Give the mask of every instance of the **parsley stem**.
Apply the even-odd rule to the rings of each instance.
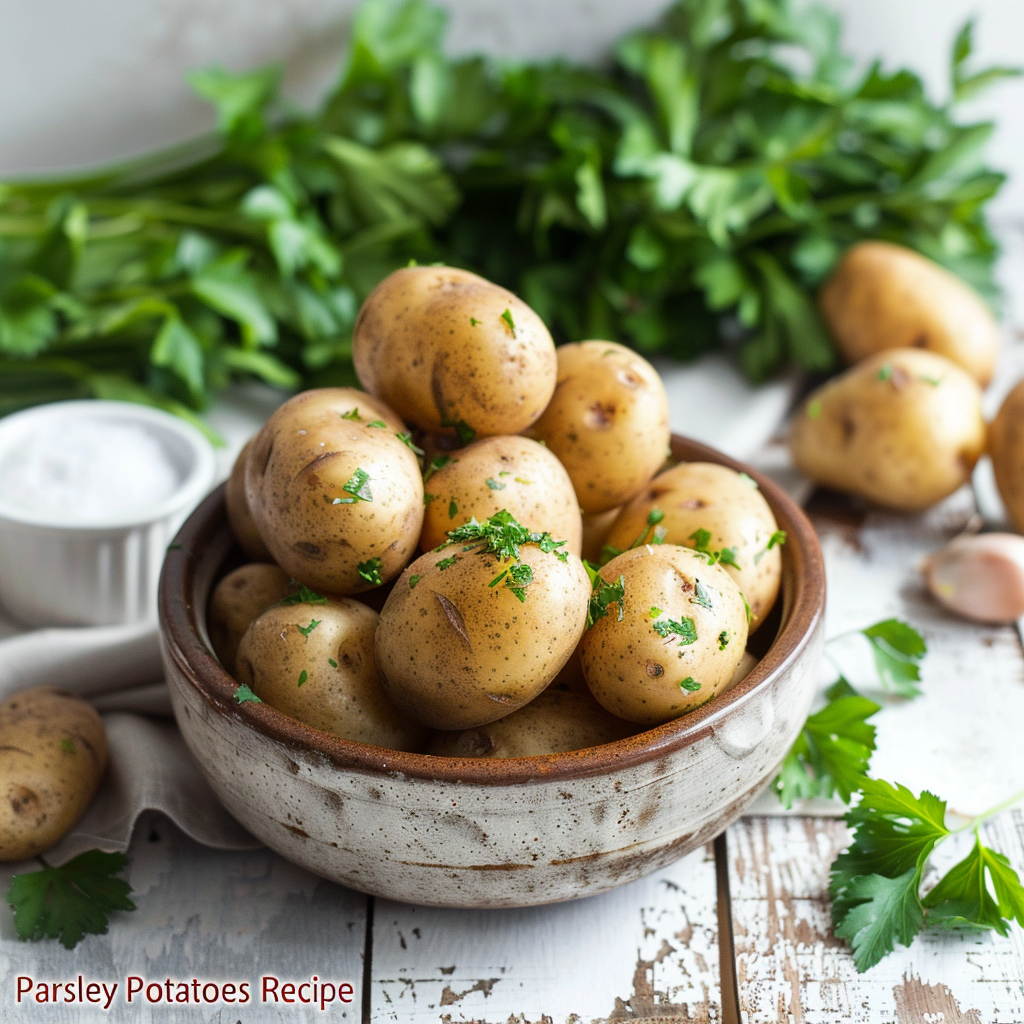
[[[979,814],[960,827],[950,830],[950,834],[956,834],[977,828],[982,822],[999,814],[1024,800],[1024,789]]]

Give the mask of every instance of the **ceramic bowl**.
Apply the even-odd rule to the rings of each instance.
[[[800,509],[771,480],[705,446],[675,436],[672,453],[679,460],[716,462],[749,473],[757,482],[788,538],[783,550],[783,591],[775,612],[753,638],[767,647],[758,666],[737,686],[687,716],[623,740],[577,752],[508,760],[454,759],[391,751],[329,735],[304,725],[262,703],[235,703],[235,683],[212,654],[206,627],[206,606],[213,585],[239,558],[226,520],[222,490],[214,493],[187,521],[165,563],[160,590],[160,616],[166,672],[178,725],[214,791],[237,820],[272,849],[317,874],[363,892],[414,903],[459,907],[516,907],[571,899],[600,892],[658,869],[714,838],[739,816],[771,778],[801,728],[813,700],[822,636],[825,584],[823,563],[814,530]]]

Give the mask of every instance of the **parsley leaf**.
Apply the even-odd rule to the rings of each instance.
[[[422,578],[422,575],[412,574],[409,578],[409,586],[412,590]]]
[[[341,414],[341,418],[345,420],[360,421],[362,418],[359,413],[358,407]]]
[[[325,596],[321,595],[304,585],[299,585],[299,589],[294,593],[288,595],[279,602],[280,605],[293,605],[302,603],[317,604],[328,604],[330,599]],[[292,580],[291,585],[297,585],[296,581]]]
[[[374,557],[364,562],[358,563],[357,567],[358,575],[364,580],[374,586],[378,586],[382,585],[382,580],[381,573],[382,563],[380,557]]]
[[[248,685],[243,683],[238,686],[234,695],[234,699],[237,704],[242,704],[248,702],[262,703],[262,701],[251,689]]]
[[[297,628],[302,635],[308,639],[309,634],[320,624],[322,620],[311,619],[311,620],[308,626],[304,627],[297,625]]]
[[[378,419],[367,423],[367,427],[375,428],[386,429],[387,425],[384,421]]]
[[[454,518],[458,513],[458,507],[457,503],[453,497],[449,504],[448,514],[450,520]]]
[[[441,454],[433,457],[427,466],[423,478],[425,483],[435,473],[446,465],[453,462],[459,461],[445,454]]]
[[[584,565],[592,584],[592,595],[588,606],[587,629],[591,628],[594,624],[608,614],[608,606],[614,603],[618,604],[618,616],[617,621],[622,621],[624,616],[625,582],[622,574],[616,583],[609,583],[603,579],[598,570],[585,560]]]
[[[927,646],[922,636],[912,627],[898,619],[890,619],[879,622],[860,631],[871,643],[876,667],[883,684],[894,693],[900,696],[911,697],[917,696],[922,691],[915,685],[920,679],[919,663],[927,652]]]
[[[777,530],[770,537],[765,548],[756,554],[754,558],[755,565],[759,564],[761,558],[775,546],[781,546],[786,542],[787,536],[786,531]]]
[[[300,673],[298,678],[297,687],[300,687],[306,683],[308,679],[308,673],[304,668]]]
[[[485,481],[486,485],[490,490],[495,491],[505,489],[506,485],[497,481],[492,478],[487,478]]]
[[[667,619],[663,621],[659,620],[653,623],[654,630],[663,638],[680,637],[679,647],[687,646],[696,642],[698,638],[694,620],[689,617],[682,617],[681,620]]]
[[[128,860],[124,854],[90,850],[78,855],[60,867],[51,867],[41,856],[42,870],[13,876],[5,899],[13,906],[15,928],[21,941],[37,941],[44,938],[58,939],[68,949],[74,948],[86,934],[105,934],[108,929],[108,915],[115,910],[136,910],[135,904],[127,897],[132,890],[126,881],[112,877],[123,869]]]
[[[420,448],[414,443],[410,432],[395,433],[395,437],[408,447],[417,457],[423,457],[425,454],[424,450]]]
[[[689,692],[696,692],[701,688],[701,684],[697,682],[691,677],[687,677],[678,684],[682,690]]]
[[[694,603],[707,609],[712,609],[712,604],[708,593],[699,580],[695,584],[695,592],[694,596],[690,598],[691,603]]]
[[[436,563],[437,567],[440,571],[444,571],[454,565],[459,560],[458,556],[453,555],[440,560]]]
[[[506,308],[506,310],[500,315],[500,319],[504,321],[508,327],[513,337],[516,338],[516,327],[510,309]]]
[[[692,533],[688,539],[694,541],[693,549],[706,557],[709,564],[721,563],[732,566],[742,572],[742,568],[736,559],[736,547],[724,547],[720,550],[714,551],[709,548],[712,534],[708,530],[701,528]]]
[[[353,496],[348,498],[334,498],[331,504],[354,504],[359,501],[372,502],[373,500],[368,484],[370,478],[368,472],[358,467],[348,481],[341,488]]]

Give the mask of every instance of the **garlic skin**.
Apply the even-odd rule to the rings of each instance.
[[[959,536],[943,548],[933,553],[921,567],[929,590],[938,601],[959,616],[981,622],[995,624],[1009,624],[1024,616],[1024,537],[1006,532]]]

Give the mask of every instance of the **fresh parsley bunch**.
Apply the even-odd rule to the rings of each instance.
[[[447,57],[442,47],[446,15],[425,0],[368,0],[357,14],[339,82],[316,114],[299,113],[281,101],[276,67],[235,75],[212,68],[189,79],[218,110],[218,137],[83,177],[0,185],[0,414],[39,402],[88,395],[158,404],[192,420],[230,379],[254,377],[285,388],[352,382],[351,331],[360,301],[383,276],[414,258],[465,265],[521,293],[563,341],[605,336],[681,357],[736,342],[748,374],[759,378],[787,360],[822,369],[834,358],[811,296],[847,244],[878,236],[921,250],[991,295],[995,248],[983,211],[1004,177],[982,166],[979,153],[992,125],[958,123],[953,106],[931,103],[915,74],[873,67],[851,78],[835,17],[818,8],[794,12],[790,0],[678,0],[657,27],[627,36],[602,66]],[[957,36],[952,63],[953,104],[1012,71],[969,72],[970,24]]]

